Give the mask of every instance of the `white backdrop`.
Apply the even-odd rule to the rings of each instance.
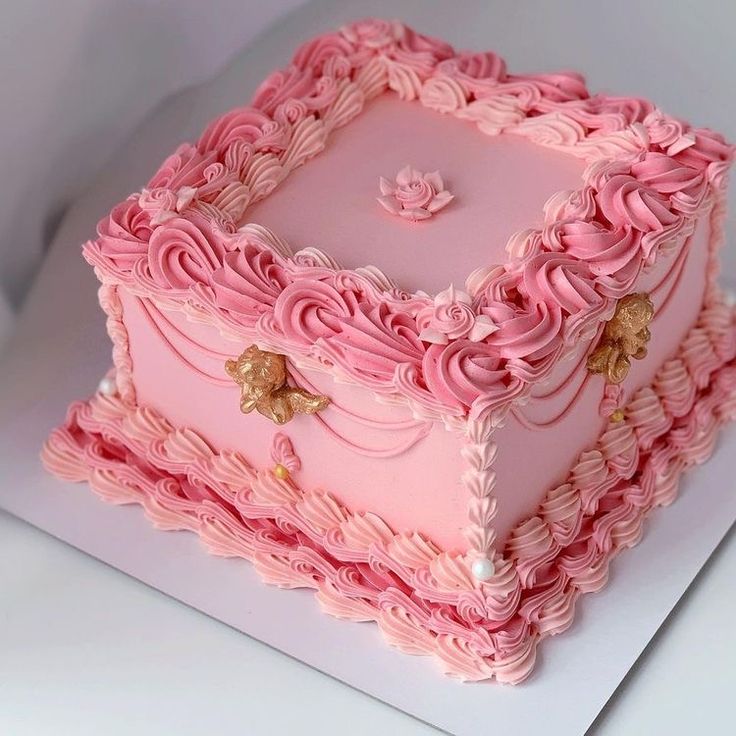
[[[210,77],[258,33],[304,0],[25,0],[18,2],[0,1],[0,91],[3,115],[0,119],[0,160],[4,176],[0,191],[0,344],[10,325],[63,211],[160,99]],[[459,38],[475,49],[493,48],[506,56],[512,68],[529,71],[568,68],[586,71],[591,89],[651,97],[669,112],[720,131],[736,141],[736,98],[733,79],[736,69],[736,1],[703,0],[697,3],[674,0],[624,0],[606,4],[584,0],[524,0],[418,0],[315,0],[313,12],[303,13],[306,35],[328,29],[349,19],[368,15],[399,16],[430,33],[452,40]],[[733,213],[729,222],[731,241],[736,240]],[[726,267],[731,270],[736,258],[730,254]],[[253,91],[244,88],[243,101]]]
[[[55,228],[66,207],[117,148],[160,100],[176,91],[209,78],[245,44],[286,11],[300,4],[302,0],[23,0],[18,2],[0,1],[0,97],[3,106],[0,121],[0,160],[3,172],[0,202],[0,342],[9,328],[13,312],[17,310]]]

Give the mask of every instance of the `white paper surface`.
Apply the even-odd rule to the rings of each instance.
[[[375,626],[339,622],[321,613],[310,592],[282,591],[261,584],[248,563],[209,557],[192,534],[155,532],[137,508],[108,507],[85,487],[61,483],[43,473],[37,452],[49,430],[61,421],[68,401],[89,395],[110,364],[110,350],[95,295],[97,284],[78,254],[78,243],[93,234],[94,223],[113,203],[140,185],[153,166],[181,139],[193,136],[211,116],[244,99],[264,73],[280,59],[269,56],[261,43],[214,83],[171,100],[143,129],[113,163],[108,174],[73,208],[61,229],[0,369],[0,506],[143,581],[374,696],[456,734],[477,733],[479,723],[491,724],[496,733],[569,735],[585,731],[736,517],[736,498],[731,489],[736,433],[730,428],[711,462],[688,475],[681,498],[670,508],[656,512],[647,525],[644,542],[612,563],[610,584],[603,592],[582,598],[575,623],[569,632],[541,644],[537,670],[529,681],[516,689],[485,684],[463,685],[441,676],[430,660],[406,656],[385,646]],[[282,57],[304,31],[288,25],[270,38]]]

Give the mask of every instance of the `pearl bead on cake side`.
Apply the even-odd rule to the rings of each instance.
[[[492,578],[495,573],[495,568],[493,562],[487,558],[477,558],[472,564],[471,570],[474,577],[482,582]]]
[[[114,378],[110,376],[105,376],[100,382],[98,386],[98,392],[106,396],[112,396],[117,393],[117,389],[116,382]]]

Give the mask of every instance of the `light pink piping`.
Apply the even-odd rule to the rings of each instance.
[[[681,472],[711,455],[719,426],[736,416],[736,384],[734,311],[716,303],[703,311],[699,324],[682,344],[681,355],[703,356],[703,339],[713,358],[696,366],[678,358],[665,365],[653,385],[633,397],[652,396],[658,403],[644,414],[632,411],[622,423],[606,430],[594,450],[582,454],[567,483],[549,491],[537,514],[518,525],[511,535],[504,556],[496,555],[496,575],[486,583],[473,582],[467,557],[452,558],[416,534],[396,535],[374,514],[351,514],[325,495],[301,490],[266,471],[255,471],[237,452],[216,453],[191,430],[173,428],[152,410],[132,407],[118,399],[100,395],[71,407],[66,426],[54,431],[44,448],[43,461],[50,470],[66,480],[86,480],[101,497],[115,503],[140,503],[159,528],[195,530],[215,554],[249,558],[267,581],[286,587],[313,587],[326,611],[347,619],[376,621],[389,642],[413,654],[433,654],[447,673],[472,681],[494,677],[502,682],[519,682],[532,671],[538,640],[568,628],[574,617],[574,603],[581,593],[600,589],[606,583],[608,563],[621,549],[634,545],[641,537],[643,519],[653,507],[673,501]],[[167,474],[154,483],[140,463],[150,463]],[[676,362],[684,367],[677,384],[670,383]],[[120,453],[125,446],[140,462],[130,463]],[[298,530],[313,542],[305,546],[294,533]]]

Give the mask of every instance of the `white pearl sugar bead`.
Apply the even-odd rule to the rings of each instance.
[[[493,562],[487,558],[477,558],[472,564],[471,570],[474,577],[479,580],[485,581],[493,577],[495,573],[495,568]]]
[[[109,396],[114,396],[117,392],[117,388],[116,383],[114,378],[109,376],[105,376],[100,382],[98,386],[98,392],[104,395]]]

